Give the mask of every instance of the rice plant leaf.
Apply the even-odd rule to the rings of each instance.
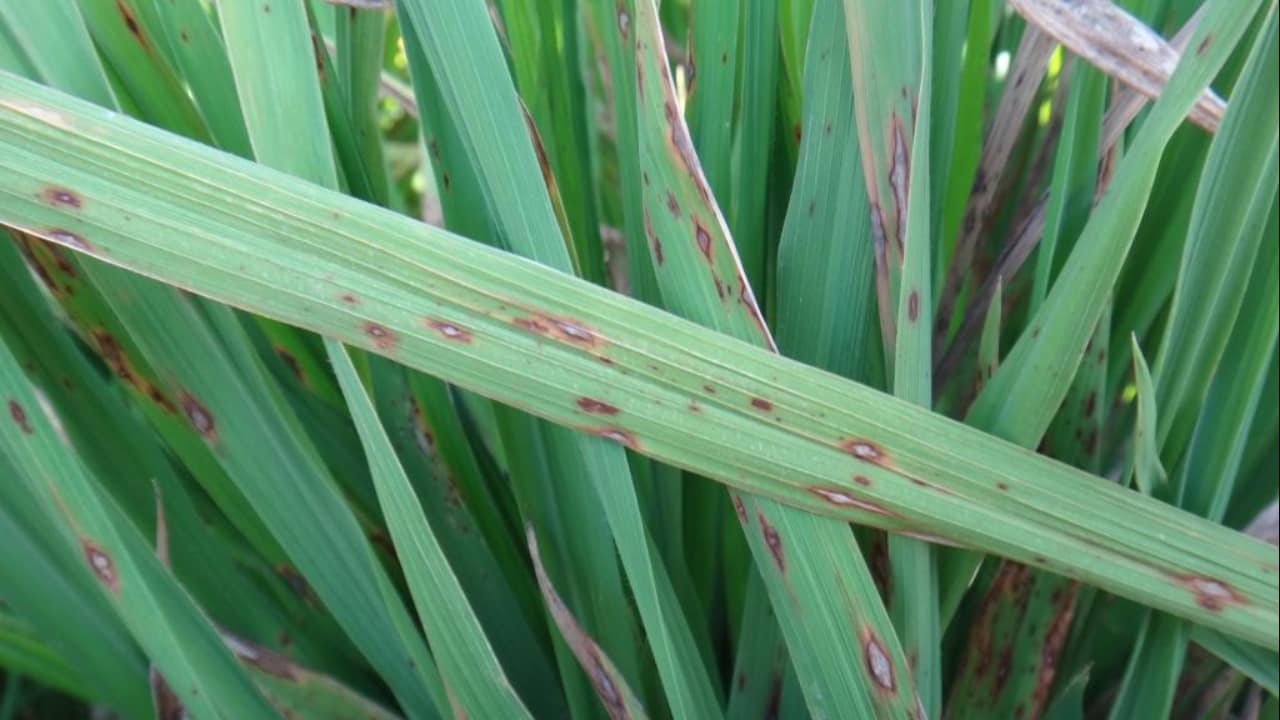
[[[1031,26],[1022,35],[1010,65],[997,110],[983,139],[980,156],[953,249],[948,258],[945,281],[939,289],[936,332],[939,342],[946,338],[951,327],[956,301],[970,272],[978,242],[986,235],[1005,180],[1005,173],[1013,166],[1009,161],[1056,45],[1053,38]]]
[[[1110,0],[1011,0],[1011,6],[1020,14],[1052,36],[1074,53],[1097,67],[1109,76],[1137,90],[1148,98],[1158,98],[1164,84],[1172,74],[1178,62],[1179,53],[1154,30]],[[1206,89],[1190,112],[1189,119],[1209,131],[1216,131],[1226,105],[1212,89]]]
[[[173,0],[158,2],[152,1],[159,20],[159,31],[163,33],[178,72],[191,91],[191,96],[206,124],[214,144],[227,151],[246,157],[252,156],[239,99],[224,45],[218,29],[200,0]]]
[[[1185,55],[1118,168],[1060,273],[1054,287],[992,379],[971,407],[968,418],[999,436],[1030,446],[1037,442],[1070,385],[1065,380],[1074,374],[1134,237],[1152,187],[1161,153],[1195,99],[1227,58],[1260,3],[1249,1],[1245,6],[1212,0],[1192,42],[1197,48],[1206,39],[1203,52]]]
[[[554,620],[578,661],[587,673],[599,698],[611,720],[643,720],[649,717],[617,668],[590,636],[586,634],[565,605],[552,584],[542,564],[536,538],[531,527],[526,532],[530,553],[541,590]]]
[[[918,703],[907,667],[872,580],[849,529],[842,524],[809,516],[772,500],[733,492],[733,504],[774,606],[810,711],[818,715],[856,707],[860,713],[907,716]],[[768,350],[776,349],[719,209],[710,192],[676,102],[655,5],[649,0],[640,0],[636,19],[640,145],[645,186],[646,233],[664,304],[681,315]],[[757,413],[770,414],[773,402],[757,397],[748,406]],[[836,667],[860,667],[867,673],[836,673]]]
[[[419,498],[413,490],[349,357],[344,362],[345,349],[339,348],[329,355],[361,436],[381,505],[419,614],[453,702],[468,716],[515,718],[532,717],[509,684],[467,598],[420,506]]]
[[[930,3],[919,2],[921,53],[914,132],[910,153],[906,220],[902,231],[902,254],[896,310],[893,373],[893,395],[926,408],[933,406],[932,304],[933,293],[930,263],[933,250],[930,157],[932,86],[931,67],[933,11]],[[889,609],[906,655],[914,660],[912,667],[924,715],[935,716],[941,711],[943,674],[936,560],[934,548],[925,541],[899,535],[890,535],[888,545],[893,590]]]
[[[1273,651],[1267,651],[1258,647],[1201,627],[1192,627],[1190,641],[1208,650],[1246,676],[1273,695],[1280,694],[1280,655]]]
[[[1134,372],[1137,389],[1137,415],[1134,440],[1134,462],[1132,475],[1140,492],[1150,496],[1157,485],[1167,482],[1167,474],[1160,460],[1157,432],[1157,414],[1155,390],[1148,367],[1135,335],[1130,337],[1134,361]]]
[[[861,171],[850,66],[841,0],[817,0],[814,5],[812,27],[804,65],[804,114],[799,158],[787,213],[779,241],[777,265],[777,342],[784,355],[875,387],[883,386],[883,354],[876,328],[874,253],[864,175]]]
[[[135,103],[141,116],[164,129],[196,139],[206,140],[209,136],[208,129],[172,65],[167,44],[154,28],[155,13],[146,0],[76,0],[96,47],[119,81],[128,98],[128,107]],[[80,68],[70,64],[72,74],[82,72]],[[87,76],[92,77],[95,73],[90,69]]]
[[[911,156],[920,90],[922,64],[932,47],[916,29],[924,29],[921,3],[883,3],[870,0],[845,0],[845,19],[850,55],[859,141],[869,202],[877,268],[877,285],[882,333],[887,355],[892,358],[908,210],[910,179],[914,176],[913,163],[921,160]],[[884,28],[907,28],[906,33],[883,33]]]
[[[111,500],[105,497],[77,459],[60,440],[8,348],[0,346],[0,393],[4,394],[9,420],[0,424],[0,448],[39,500],[47,515],[58,519],[63,540],[77,547],[86,572],[90,572],[140,644],[175,687],[182,703],[200,715],[210,717],[271,718],[272,709],[227,651],[203,613],[169,575]]]
[[[211,617],[221,625],[254,637],[293,637],[294,650],[323,657],[329,629],[313,622],[304,634],[296,621],[308,615],[288,599],[296,599],[264,560],[240,554],[241,540],[226,520],[191,498],[189,486],[175,471],[160,442],[113,384],[113,377],[104,375],[86,356],[59,319],[12,243],[0,243],[0,286],[5,287],[4,303],[0,303],[0,335],[59,417],[60,425],[86,466],[144,536],[153,534],[152,498],[158,488],[173,536],[172,565],[177,577]]]
[[[0,510],[0,542],[11,560],[0,564],[0,590],[7,606],[0,614],[0,655],[5,656],[5,667],[61,688],[78,690],[77,694],[94,699],[122,712],[145,715],[150,707],[145,684],[146,667],[144,658],[111,606],[93,585],[92,576],[80,570],[82,562],[50,523],[5,453],[0,451],[0,469],[8,480]],[[76,658],[76,664],[66,663],[52,650],[39,647],[39,638],[56,637],[59,648]]]
[[[733,138],[733,123],[739,60],[741,1],[703,0],[692,5],[690,40],[688,49],[691,72],[689,98],[686,114],[688,128],[709,186],[721,206],[731,206],[731,158]]]
[[[1277,190],[1277,125],[1280,112],[1271,106],[1280,101],[1276,68],[1256,58],[1265,57],[1271,46],[1276,14],[1272,5],[1250,58],[1249,68],[1233,94],[1228,118],[1214,138],[1197,191],[1169,317],[1152,372],[1163,414],[1158,432],[1163,446],[1172,425],[1187,405],[1195,413],[1239,312],[1247,282]]]
[[[397,720],[398,716],[339,683],[330,677],[301,666],[287,657],[223,631],[221,635],[226,646],[240,662],[269,700],[276,711],[286,717],[292,714],[316,720],[344,720],[355,717],[371,720]]]
[[[746,281],[760,299],[765,297],[766,257],[768,253],[766,199],[771,177],[770,169],[775,131],[780,54],[778,41],[779,7],[777,0],[748,0],[742,7],[742,52],[733,180],[731,224],[734,245],[740,257]],[[720,26],[720,34],[727,34],[725,26]]]
[[[557,428],[546,427],[548,465],[540,482],[557,483],[562,476],[588,477],[596,487],[596,494],[570,493],[561,488],[556,504],[547,513],[562,513],[567,551],[595,559],[574,564],[585,570],[593,562],[602,573],[615,574],[613,549],[599,543],[592,533],[607,529],[611,532],[657,662],[657,671],[676,716],[703,717],[718,715],[720,711],[696,645],[676,598],[670,576],[650,547],[633,509],[639,506],[624,451],[603,439],[572,435]],[[486,134],[492,131],[459,117],[455,120],[476,170],[476,177],[502,239],[518,252],[565,271],[573,269],[563,251],[564,241],[557,226],[519,217],[492,201],[502,193],[518,193],[534,204],[543,196],[541,174],[532,172],[535,162],[516,163],[493,152],[511,139],[509,128],[501,138]],[[519,109],[504,70],[492,52],[484,52],[491,36],[483,22],[462,23],[450,34],[435,15],[427,21],[421,3],[402,3],[401,12],[418,29],[431,71],[441,82],[442,91],[463,108],[479,102],[505,108],[509,117],[518,117]],[[629,608],[617,584],[617,592],[601,592],[599,580],[586,576],[587,600],[598,609],[590,623],[606,648],[626,648],[632,639],[625,624],[616,622],[617,615]],[[586,418],[612,415],[614,407],[606,396],[584,395],[574,401],[578,412]],[[475,57],[473,71],[491,73],[488,85],[472,86],[462,82],[463,76],[454,58],[462,51]],[[458,20],[477,17],[483,8],[477,3],[466,0],[454,4]],[[629,657],[615,655],[614,660],[630,675]],[[531,162],[527,147],[509,149]],[[464,34],[478,34],[475,42],[458,44]],[[599,524],[601,501],[607,526]],[[619,32],[632,30],[619,19]],[[529,137],[527,133],[514,135],[517,142]],[[536,447],[525,447],[525,452],[538,452]]]
[[[1062,688],[1042,717],[1046,720],[1080,720],[1084,719],[1085,694],[1090,678],[1090,668],[1085,668],[1070,679]]]
[[[20,56],[36,76],[75,95],[104,106],[115,106],[116,100],[104,71],[96,56],[85,21],[73,0],[53,0],[32,5],[7,1],[0,3],[0,21],[8,30],[4,44],[9,45],[16,60]],[[58,38],[59,53],[51,54],[38,47],[54,37]],[[36,42],[36,47],[26,46]]]
[[[286,176],[172,137],[8,74],[0,74],[0,220],[69,247],[342,339],[650,455],[821,514],[891,529],[908,529],[1039,565],[1271,648],[1277,647],[1274,551],[1260,543],[877,392],[762,351],[549,270]],[[586,395],[618,407],[617,415],[585,421],[576,400]],[[1227,585],[1240,599],[1212,610],[1199,604],[1202,591]],[[51,203],[43,191],[52,186],[69,188],[82,200],[77,208]],[[339,296],[353,289],[368,299],[356,313]],[[751,405],[752,397],[769,399],[776,411],[766,418]],[[467,330],[468,336],[440,330],[430,320]]]
[[[15,685],[22,676],[34,680],[44,686],[80,697],[95,697],[77,668],[48,645],[46,634],[7,611],[0,611],[0,666],[5,667],[9,678]],[[140,716],[150,710],[144,694],[135,710]],[[13,686],[6,684],[7,691]]]

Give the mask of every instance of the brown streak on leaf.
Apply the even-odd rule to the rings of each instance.
[[[217,440],[217,434],[215,420],[207,408],[188,392],[183,392],[180,396],[180,403],[189,422],[207,442],[213,442]]]
[[[841,443],[839,448],[858,459],[884,467],[891,467],[887,455],[881,447],[870,441],[858,439],[850,439]]]
[[[585,412],[609,415],[615,415],[619,413],[619,409],[613,405],[587,397],[580,397],[577,401],[577,406]]]
[[[437,332],[447,339],[467,344],[473,343],[473,334],[467,329],[453,323],[431,319],[426,319],[425,323],[428,328]]]
[[[1247,605],[1246,599],[1238,593],[1230,586],[1220,580],[1191,574],[1174,574],[1173,579],[1185,588],[1189,589],[1196,595],[1197,603],[1201,608],[1213,612],[1221,612],[1227,604],[1237,605]]]
[[[757,513],[757,519],[761,527],[762,536],[767,546],[780,573],[786,574],[786,565],[780,537],[776,529],[770,524],[762,513]]]
[[[82,207],[83,201],[81,197],[73,191],[63,187],[52,186],[45,189],[41,196],[49,203],[56,206],[78,209]]]
[[[397,342],[397,336],[390,330],[386,327],[378,323],[371,321],[366,321],[362,326],[362,331],[372,340],[373,344],[377,349],[384,350],[388,350],[394,347]]]
[[[604,428],[596,428],[587,430],[589,433],[612,441],[634,450],[638,451],[642,448],[634,435],[628,431],[614,427],[606,427]]]
[[[843,507],[849,507],[888,517],[897,517],[897,515],[877,503],[857,498],[843,490],[812,486],[808,490],[830,504]]]
[[[33,429],[22,406],[15,400],[11,399],[8,403],[9,412],[14,422],[24,434],[30,435],[33,433]]]
[[[111,557],[94,542],[86,538],[81,538],[82,551],[90,569],[98,580],[113,594],[119,592],[119,580]]]
[[[879,638],[871,628],[863,628],[861,639],[865,668],[877,687],[883,692],[890,693],[896,692],[896,685],[894,669],[890,658]]]
[[[296,357],[282,346],[275,346],[274,351],[281,359],[302,385],[307,385],[307,379],[304,371]]]
[[[124,0],[116,0],[116,7],[128,31],[139,43],[147,52],[150,52],[149,44],[132,10]]]

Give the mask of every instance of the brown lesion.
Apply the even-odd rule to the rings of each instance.
[[[870,627],[862,629],[860,640],[865,669],[873,684],[881,693],[896,693],[896,675],[892,660],[879,636]]]
[[[150,46],[145,34],[135,14],[126,0],[116,0],[116,7],[128,32],[130,33],[144,49],[150,52]]]
[[[372,342],[375,348],[382,350],[388,350],[396,346],[398,338],[394,332],[385,326],[373,321],[366,321],[362,326],[362,331]]]
[[[195,396],[188,392],[183,392],[180,396],[180,403],[184,413],[192,427],[208,442],[214,442],[218,438],[215,420],[208,408],[199,401]]]
[[[587,348],[598,348],[604,344],[603,338],[592,328],[584,323],[570,318],[535,314],[527,316],[513,318],[512,324],[528,333]]]
[[[817,486],[808,486],[807,490],[831,505],[859,510],[888,517],[898,517],[898,515],[878,503],[855,496],[852,492],[843,489]]]
[[[585,412],[589,413],[609,415],[615,415],[619,413],[619,409],[617,407],[602,401],[587,397],[579,397],[576,403],[579,408]]]
[[[50,204],[59,207],[75,209],[80,209],[83,205],[83,200],[79,194],[67,188],[58,186],[50,186],[43,191],[42,198]]]
[[[425,323],[428,328],[437,332],[448,340],[469,344],[473,342],[473,336],[471,332],[464,327],[457,324],[441,320],[431,319],[426,319]]]
[[[1230,605],[1248,605],[1247,600],[1230,585],[1220,580],[1210,577],[1192,574],[1173,574],[1172,577],[1177,583],[1195,594],[1197,603],[1201,608],[1213,612],[1220,612]]]
[[[300,383],[305,386],[307,382],[303,368],[295,356],[283,347],[274,345],[273,349]]]
[[[24,408],[14,399],[8,400],[8,407],[12,421],[16,424],[20,431],[27,435],[33,434],[33,428],[30,423]]]
[[[119,579],[112,558],[96,543],[86,538],[81,538],[81,544],[84,557],[93,575],[113,594],[118,593],[119,589]]]
[[[757,513],[757,519],[761,528],[762,536],[769,551],[779,572],[785,574],[786,570],[785,558],[781,539],[775,527],[770,524],[763,513]]]
[[[629,431],[615,427],[603,427],[601,428],[592,428],[587,430],[588,433],[614,442],[633,450],[639,451],[642,447],[635,435]]]
[[[88,335],[98,355],[117,378],[167,413],[173,415],[176,411],[176,406],[162,390],[140,374],[115,336],[103,328],[93,328]]]
[[[839,444],[839,448],[857,459],[884,467],[890,467],[890,460],[885,450],[878,444],[868,440],[856,438],[851,438],[843,441]]]

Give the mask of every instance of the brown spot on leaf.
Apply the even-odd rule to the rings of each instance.
[[[842,442],[840,448],[858,459],[884,466],[888,466],[888,459],[882,448],[876,444],[869,441],[857,439],[852,439]]]
[[[217,438],[215,421],[209,410],[187,391],[180,395],[180,403],[186,416],[193,427],[208,441],[213,441]]]
[[[372,321],[366,321],[362,326],[362,330],[372,341],[375,347],[382,350],[390,349],[397,343],[397,337],[391,330],[380,324]]]
[[[318,606],[318,600],[305,579],[293,566],[282,563],[275,566],[275,572],[290,588],[295,595],[309,605]]]
[[[792,132],[792,138],[794,143],[798,145],[800,143],[802,135],[802,129],[801,124],[797,122],[793,125]]]
[[[716,389],[712,386],[708,384],[704,384],[702,387],[703,390],[709,394],[716,394]]]
[[[908,300],[908,320],[913,323],[917,321],[919,316],[919,296],[918,291],[912,290],[909,295]]]
[[[1091,390],[1085,398],[1083,410],[1085,418],[1092,416],[1095,410],[1096,398],[1096,391]]]
[[[8,403],[9,412],[13,421],[23,433],[29,435],[33,433],[33,429],[23,408],[16,400],[10,399]]]
[[[93,246],[82,236],[74,232],[61,228],[50,228],[44,233],[47,238],[53,241],[80,251],[89,252],[94,250]]]
[[[85,559],[96,578],[113,593],[119,592],[119,581],[112,558],[96,544],[90,540],[81,538],[81,544]]]
[[[589,430],[590,434],[598,436],[625,446],[633,450],[640,450],[640,444],[634,435],[628,431],[614,427],[608,427],[604,428],[597,428]]]
[[[650,244],[652,254],[654,261],[657,266],[662,266],[664,261],[663,248],[662,244],[655,231],[652,224],[652,219],[648,207],[645,207],[643,213],[645,232]]]
[[[700,252],[704,255],[708,262],[712,262],[712,247],[711,238],[708,232],[698,219],[695,218],[695,239]]]
[[[61,187],[53,186],[45,189],[43,193],[43,198],[52,205],[78,209],[82,207],[82,198],[76,193],[68,189]]]
[[[780,572],[785,574],[786,570],[782,544],[780,537],[776,529],[770,524],[762,513],[757,513],[757,518],[761,528],[763,538],[773,558],[775,564]]]
[[[151,689],[155,711],[156,720],[182,720],[188,716],[179,698],[159,671],[153,665],[149,672]]]
[[[866,477],[862,475],[855,475],[853,479],[855,483],[865,487],[869,487],[871,485],[871,481]]]
[[[1212,33],[1208,33],[1198,45],[1196,51],[1196,56],[1202,55],[1209,47],[1212,43],[1213,37]]]
[[[148,44],[144,34],[132,10],[124,0],[116,0],[116,7],[128,31],[144,48],[149,50]]]
[[[306,385],[306,380],[304,371],[296,357],[283,347],[277,346],[274,349],[275,353],[279,356],[293,374],[302,384]]]
[[[615,415],[619,413],[619,409],[613,405],[587,397],[580,397],[577,401],[577,406],[585,412],[592,413],[610,415]]]
[[[591,661],[589,671],[592,683],[598,695],[606,706],[610,718],[624,718],[629,716],[620,694],[610,674],[599,657],[597,648],[592,646],[586,652]]]
[[[863,630],[861,639],[865,668],[877,687],[882,691],[891,693],[896,691],[895,673],[892,662],[880,640],[873,630],[868,628]]]
[[[426,323],[427,327],[437,332],[447,339],[464,343],[470,343],[474,340],[471,332],[461,326],[448,322],[430,319],[426,319]]]
[[[627,10],[626,4],[622,2],[617,2],[616,9],[619,33],[624,40],[628,39],[630,27],[630,16]]]
[[[354,295],[350,293],[345,293],[340,296],[340,300],[345,303],[352,305],[358,305],[360,302],[358,298]]]
[[[890,188],[893,194],[896,225],[893,238],[897,245],[901,257],[905,227],[905,216],[907,204],[910,168],[909,151],[902,123],[895,112],[890,119],[892,131],[889,177]]]
[[[735,492],[732,496],[732,502],[740,524],[745,526],[747,519],[746,511],[741,497]]]
[[[1227,604],[1239,605],[1247,604],[1245,598],[1235,591],[1232,587],[1221,581],[1213,578],[1189,574],[1172,575],[1178,583],[1191,590],[1196,596],[1197,604],[1206,610],[1214,612],[1221,612]]]
[[[806,489],[833,505],[853,508],[889,517],[896,517],[895,513],[888,510],[877,503],[857,498],[848,492],[843,490],[814,486]]]
[[[1001,491],[1006,491],[1009,489],[1009,485],[1005,482],[1001,481],[997,483],[997,488]]]
[[[227,633],[222,633],[228,647],[240,661],[257,669],[268,675],[288,681],[296,682],[299,678],[296,665],[285,656],[258,645],[243,640]]]
[[[676,198],[672,192],[668,190],[667,195],[667,205],[668,209],[674,218],[679,219],[681,216],[681,212],[680,207]]]
[[[751,402],[752,406],[766,412],[772,411],[774,407],[770,401],[756,397],[752,397]]]

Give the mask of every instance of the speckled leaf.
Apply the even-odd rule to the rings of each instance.
[[[149,656],[171,680],[184,704],[201,717],[268,718],[272,713],[269,705],[224,647],[205,615],[166,571],[111,499],[105,496],[69,448],[60,439],[11,353],[0,345],[0,395],[4,400],[8,416],[0,425],[0,448],[50,517],[59,525],[62,538],[77,549],[85,572],[90,572]]]
[[[763,351],[551,270],[274,172],[180,140],[12,76],[0,74],[0,222],[25,228],[70,249],[95,255],[335,336],[558,421],[673,463],[825,515],[923,533],[1045,567],[1272,648],[1277,645],[1274,551],[1268,546],[885,395]],[[618,414],[585,422],[577,400],[585,396],[614,405]],[[48,202],[41,190],[50,186],[74,187],[82,201],[76,209]],[[339,297],[354,289],[368,298],[356,315]],[[1226,589],[1235,600],[1205,608],[1200,599]],[[752,405],[752,397],[771,402],[775,412],[766,416]],[[145,203],[147,217],[121,210]]]

